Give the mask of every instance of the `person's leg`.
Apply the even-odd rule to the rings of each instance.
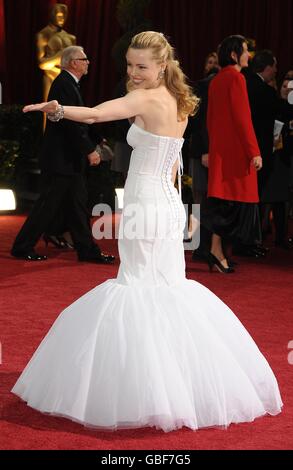
[[[242,207],[243,211],[240,217],[242,228],[240,232],[233,238],[232,249],[233,254],[246,257],[251,257],[258,259],[265,257],[268,250],[262,244],[262,232],[261,217],[267,217],[269,213],[270,204],[261,204],[243,203]]]
[[[62,205],[59,209],[58,213],[55,215],[46,232],[48,236],[54,236],[56,235],[61,236],[68,228],[66,225],[65,218],[64,214],[66,209],[65,205],[62,204]]]
[[[275,230],[275,245],[277,246],[281,246],[285,247],[287,242],[286,241],[287,224],[286,215],[286,202],[281,201],[283,202],[276,202],[272,204],[273,222],[274,222]]]
[[[79,258],[90,256],[93,253],[101,253],[99,247],[94,243],[90,223],[90,215],[87,206],[87,191],[84,176],[78,174],[71,177],[70,188],[70,192],[67,205],[69,229]]]
[[[196,204],[200,204],[200,228],[199,226],[200,236],[199,245],[197,249],[193,253],[193,260],[200,259],[206,259],[207,255],[209,254],[211,245],[211,232],[207,228],[205,223],[205,219],[207,212],[207,208],[208,200],[206,192],[203,191],[199,194],[197,194]]]
[[[51,222],[54,218],[56,213],[59,209],[60,205],[66,191],[66,177],[58,175],[54,175],[44,179],[43,185],[43,189],[39,198],[36,202],[31,212],[19,232],[13,244],[11,252],[14,256],[27,253],[33,250],[40,237],[47,229]]]
[[[222,240],[222,238],[216,234],[213,234],[211,240],[211,248],[210,252],[222,263],[224,267],[228,267],[228,264],[223,251]]]
[[[210,231],[206,228],[205,219],[208,213],[208,201],[207,192],[202,192],[200,206],[200,247],[202,252],[206,255],[209,253],[211,246],[211,237],[212,235]]]
[[[200,259],[206,260],[207,256],[210,252],[211,240],[211,232],[206,228],[205,223],[205,219],[207,207],[207,193],[208,171],[201,163],[201,159],[196,159],[192,158],[190,161],[190,171],[192,178],[192,189],[193,193],[194,203],[200,205],[200,228],[199,226],[200,234],[199,246],[193,253],[193,260]]]
[[[264,241],[269,233],[270,234],[272,230],[271,225],[270,218],[270,214],[272,206],[271,204],[265,203],[261,203],[259,204],[260,212],[261,227],[263,239]]]
[[[46,233],[43,234],[43,238],[46,244],[51,244],[57,248],[66,250],[69,249],[74,249],[72,238],[69,232],[69,226],[67,218],[68,218],[67,210],[68,204],[67,205],[68,194],[66,194],[58,211],[48,227]]]

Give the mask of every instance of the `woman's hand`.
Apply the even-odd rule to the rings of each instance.
[[[58,109],[59,104],[57,100],[51,100],[53,101],[34,104],[28,105],[23,108],[23,112],[25,113],[33,111],[41,111],[47,113],[55,113]]]
[[[257,156],[252,159],[252,165],[257,171],[261,170],[262,166],[262,160],[261,156]]]

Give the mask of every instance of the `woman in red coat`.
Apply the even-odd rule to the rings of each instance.
[[[242,68],[248,66],[249,54],[245,38],[241,36],[230,36],[223,41],[219,48],[219,62],[222,69],[212,82],[209,89],[208,112],[207,122],[210,142],[209,147],[209,170],[208,193],[212,217],[210,221],[213,233],[209,263],[211,269],[214,265],[222,272],[229,273],[234,271],[228,264],[222,249],[222,238],[237,239],[245,243],[254,242],[260,239],[260,231],[258,213],[258,192],[256,171],[261,169],[262,161],[252,122],[245,78],[240,72]]]

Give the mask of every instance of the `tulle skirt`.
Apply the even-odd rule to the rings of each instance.
[[[247,422],[266,414],[274,415],[280,412],[282,404],[276,379],[269,365],[248,333],[230,309],[222,301],[206,288],[195,281],[184,280],[174,285],[149,286],[120,284],[117,280],[108,280],[79,299],[62,312],[42,342],[12,390],[32,407],[42,412],[69,418],[88,426],[104,429],[131,428],[150,426],[169,431],[185,426],[193,430],[204,427],[227,426],[231,423]]]

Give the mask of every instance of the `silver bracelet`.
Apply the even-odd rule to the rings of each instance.
[[[47,116],[49,120],[53,122],[57,122],[64,118],[64,108],[63,106],[59,104],[57,109],[56,112],[52,113],[48,113]]]

